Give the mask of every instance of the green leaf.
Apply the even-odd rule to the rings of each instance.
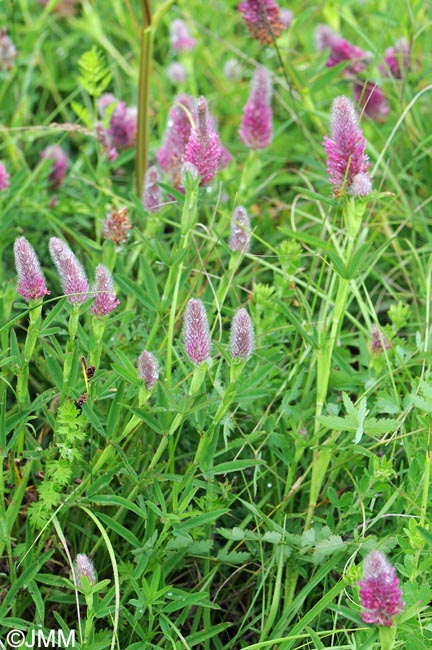
[[[111,82],[112,75],[107,66],[102,52],[94,46],[90,50],[84,53],[79,59],[78,64],[80,75],[78,79],[80,84],[88,93],[92,97],[100,97]]]
[[[222,549],[217,553],[217,560],[224,563],[231,564],[242,564],[250,560],[251,554],[248,552],[243,551],[237,552],[239,551],[233,551],[229,552]]]

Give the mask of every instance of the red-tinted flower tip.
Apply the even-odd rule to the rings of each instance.
[[[370,118],[381,122],[385,120],[390,110],[390,108],[380,87],[373,82],[368,82],[364,83],[360,81],[355,81],[353,87],[354,98],[356,102]]]
[[[94,585],[96,582],[96,573],[92,562],[89,557],[85,554],[77,554],[74,564],[75,579],[75,583],[77,587],[81,587],[82,585],[81,581],[82,577],[86,577],[91,585]]]
[[[372,354],[381,353],[384,349],[389,350],[392,346],[388,341],[386,337],[380,332],[377,326],[373,323],[371,330],[371,350]]]
[[[183,65],[178,62],[172,62],[167,69],[167,73],[168,77],[173,84],[179,84],[185,82],[187,78],[187,74],[185,69]]]
[[[239,11],[243,13],[243,19],[248,30],[252,37],[263,44],[272,44],[274,40],[284,31],[285,26],[280,16],[280,8],[274,0],[243,0],[238,7]]]
[[[250,220],[246,209],[242,206],[237,206],[232,213],[231,222],[231,234],[229,242],[229,245],[232,251],[237,251],[248,252],[250,247]]]
[[[213,125],[213,120],[209,117],[207,100],[203,97],[199,97],[196,104],[197,124],[192,130],[185,151],[184,161],[189,162],[195,165],[201,178],[200,186],[207,185],[214,177],[218,169],[219,161],[221,153],[221,148],[219,136]]]
[[[180,19],[176,19],[171,22],[170,27],[170,41],[172,49],[178,51],[188,51],[194,48],[196,42],[194,38],[192,38],[190,34],[187,26],[184,21]]]
[[[381,64],[378,67],[385,77],[390,75],[397,79],[401,79],[407,70],[409,66],[410,48],[406,38],[402,38],[397,41],[393,47],[386,49],[384,56],[385,65]]]
[[[158,381],[159,373],[158,365],[155,358],[153,354],[145,350],[144,350],[138,359],[138,374],[139,378],[143,379],[145,386],[147,390],[151,390],[155,385]]]
[[[366,191],[367,185],[369,161],[365,151],[366,142],[359,126],[356,111],[351,101],[343,96],[339,96],[333,102],[331,110],[331,138],[325,136],[323,144],[327,154],[327,169],[330,183],[334,185],[335,193],[340,193],[345,189],[350,194]],[[354,179],[361,174],[361,175],[354,184]]]
[[[109,126],[107,130],[108,135],[111,137],[112,145],[115,149],[124,149],[135,145],[136,140],[137,122],[137,112],[135,108],[127,107],[125,102],[118,102],[112,113]]]
[[[314,35],[315,44],[318,50],[330,49],[329,57],[326,63],[326,67],[332,67],[345,61],[350,61],[349,65],[344,70],[344,75],[348,77],[352,77],[364,70],[371,57],[370,53],[364,51],[350,43],[332,30],[326,24],[319,24],[316,29]]]
[[[0,162],[0,191],[2,191],[6,189],[10,186],[10,177],[8,172],[4,163]]]
[[[200,299],[190,299],[186,307],[184,316],[183,335],[184,346],[189,357],[194,364],[198,365],[208,360],[210,355],[211,345],[211,339],[207,316],[204,305]]]
[[[161,179],[159,171],[157,167],[154,165],[149,167],[145,175],[143,189],[143,194],[142,201],[145,209],[150,212],[154,213],[159,211],[162,203],[161,189],[159,185]]]
[[[253,323],[246,309],[242,308],[237,311],[232,321],[231,327],[230,346],[230,351],[232,358],[237,359],[245,360],[249,359],[253,352],[255,347],[255,341]]]
[[[95,282],[92,289],[95,299],[91,309],[94,315],[98,317],[102,317],[111,313],[120,302],[115,295],[113,279],[111,274],[108,268],[101,264],[96,267]]]
[[[196,111],[195,102],[191,96],[186,94],[182,94],[177,97],[175,103],[172,107],[169,112],[167,123],[162,146],[156,155],[160,167],[162,171],[170,173],[176,187],[180,186],[181,180],[180,173],[186,147],[190,137],[192,128],[192,123],[196,121]]]
[[[85,272],[81,264],[69,247],[64,241],[56,237],[52,237],[49,242],[49,248],[52,259],[55,265],[60,278],[64,293],[70,303],[84,303],[89,296],[89,286]]]
[[[363,580],[359,582],[360,590],[360,602],[363,609],[361,613],[363,621],[367,623],[388,626],[392,626],[392,617],[400,613],[403,609],[404,605],[398,579],[396,575],[396,571],[381,551],[372,551],[365,559],[363,563]]]
[[[7,34],[7,28],[3,27],[0,31],[0,70],[9,70],[13,67],[15,60],[17,52],[14,44],[10,38]]]
[[[270,145],[272,137],[272,110],[271,105],[272,83],[269,71],[264,67],[258,67],[255,72],[252,80],[250,94],[243,110],[242,120],[239,132],[240,138],[245,145],[251,149],[263,149]]]
[[[117,209],[112,209],[106,216],[103,224],[102,235],[103,238],[113,241],[115,244],[120,245],[126,242],[129,236],[129,232],[132,226],[128,216],[128,209],[125,207]]]
[[[283,24],[285,29],[287,29],[291,26],[293,17],[293,12],[287,9],[280,9],[280,19]]]
[[[60,146],[52,145],[44,149],[40,154],[40,158],[52,161],[52,168],[48,176],[48,180],[54,188],[59,188],[63,183],[68,164],[68,155]]]
[[[37,300],[50,293],[46,286],[45,279],[40,266],[38,259],[34,250],[25,237],[19,237],[15,240],[14,247],[15,262],[18,278],[18,284],[17,291],[28,301]]]

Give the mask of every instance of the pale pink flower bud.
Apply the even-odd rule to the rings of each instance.
[[[369,161],[365,152],[366,142],[359,124],[355,109],[351,101],[343,96],[339,96],[333,101],[330,120],[331,138],[325,135],[323,145],[327,153],[327,169],[330,183],[334,185],[336,194],[340,194],[344,188],[349,193],[366,191],[367,185]],[[359,173],[363,175],[358,177]],[[354,182],[354,188],[351,187]]]
[[[52,160],[52,167],[48,177],[49,182],[51,183],[53,187],[58,188],[62,185],[66,173],[68,162],[68,155],[60,146],[52,145],[44,149],[40,154],[41,159]]]
[[[196,365],[203,363],[209,359],[211,347],[211,339],[207,316],[204,305],[200,299],[190,299],[186,306],[184,317],[183,336],[184,345],[187,353],[192,362]]]
[[[15,60],[17,52],[14,44],[10,38],[7,34],[7,28],[3,27],[0,31],[0,70],[9,70],[13,67]]]
[[[382,625],[387,627],[393,624],[392,617],[400,613],[403,609],[404,605],[397,575],[396,570],[390,563],[382,552],[374,550],[367,555],[363,563],[363,580],[359,582],[360,590],[360,602],[363,609],[361,613],[364,622],[372,624]]]
[[[174,19],[170,25],[170,40],[172,49],[179,51],[188,51],[194,48],[196,42],[194,38],[191,37],[187,26],[183,20],[179,19]]]
[[[232,213],[231,222],[231,237],[230,235],[229,245],[232,251],[237,251],[248,252],[250,247],[250,220],[246,209],[242,206],[237,206]]]
[[[96,574],[93,563],[90,559],[86,554],[77,554],[74,564],[75,579],[75,583],[77,587],[82,587],[81,581],[82,577],[86,577],[91,585],[94,585],[96,582]]]
[[[280,9],[280,19],[286,29],[287,29],[291,26],[293,17],[293,12],[287,9]]]
[[[132,227],[128,214],[128,208],[123,207],[118,209],[112,209],[106,216],[103,224],[102,235],[104,239],[112,240],[115,244],[120,245],[126,242],[129,236],[129,232]]]
[[[210,117],[208,111],[208,105],[205,97],[200,97],[197,101],[196,107],[197,117],[197,126],[192,131],[186,146],[184,160],[186,162],[190,162],[195,165],[201,177],[200,186],[208,184],[216,174],[221,153],[221,147],[218,134],[213,126],[213,121]]]
[[[236,313],[232,321],[231,327],[230,344],[230,351],[232,358],[237,359],[245,360],[249,359],[253,352],[255,347],[255,341],[253,323],[246,309],[240,308]]]
[[[146,389],[150,390],[154,387],[158,380],[159,375],[159,371],[157,362],[153,354],[145,350],[144,350],[138,359],[138,374],[139,378],[143,379]]]
[[[366,197],[371,193],[372,189],[372,181],[370,177],[367,173],[359,173],[354,176],[350,185],[347,191],[351,196],[358,197]]]
[[[187,78],[187,74],[185,69],[183,65],[179,62],[172,62],[167,69],[167,73],[168,77],[173,84],[177,84],[185,82]]]
[[[108,268],[101,264],[96,267],[95,282],[92,288],[95,299],[93,304],[91,310],[95,316],[102,317],[111,313],[120,302],[115,295],[113,279],[111,273]]]
[[[38,259],[34,250],[25,237],[19,237],[15,240],[14,247],[15,262],[18,278],[18,284],[17,291],[28,301],[37,300],[50,293],[47,289],[44,276],[41,269]]]
[[[385,76],[389,76],[389,72],[395,79],[401,79],[408,68],[409,64],[410,48],[406,38],[402,38],[397,41],[393,47],[386,49],[384,56],[385,65],[381,64],[378,66],[380,70]]]
[[[70,303],[84,303],[89,296],[89,287],[86,275],[83,267],[69,247],[64,241],[56,237],[52,237],[49,242],[49,248],[52,259],[55,265],[60,278],[64,293]]]
[[[243,20],[251,36],[263,44],[272,44],[274,39],[278,37],[286,27],[280,17],[280,10],[275,0],[243,0],[238,7],[239,11],[243,13]]]
[[[149,167],[145,175],[143,187],[143,194],[142,201],[145,209],[150,212],[154,213],[160,210],[162,202],[161,189],[159,185],[161,179],[159,171],[157,167],[154,165]]]
[[[10,186],[10,177],[8,172],[4,163],[0,162],[0,191],[2,191],[6,189]]]
[[[366,82],[366,83],[354,81],[353,91],[355,100],[368,116],[377,121],[384,121],[390,110],[390,108],[380,87],[373,82]]]
[[[272,110],[271,105],[272,83],[269,71],[262,66],[256,69],[252,80],[250,94],[248,99],[244,107],[241,125],[239,132],[240,137],[243,143],[251,149],[263,149],[270,145],[272,137]]]

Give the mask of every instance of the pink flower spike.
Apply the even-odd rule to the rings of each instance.
[[[266,68],[262,66],[256,69],[252,81],[249,97],[244,107],[241,125],[239,132],[240,138],[245,145],[251,149],[263,149],[270,145],[272,137],[272,110],[271,106],[272,84],[270,73]]]
[[[0,162],[0,191],[2,191],[6,189],[10,186],[10,177],[8,172],[4,163]]]
[[[184,162],[189,162],[195,165],[201,177],[200,186],[207,185],[214,177],[218,169],[219,161],[221,154],[221,148],[219,136],[213,126],[213,121],[209,115],[207,101],[204,97],[200,97],[197,101],[196,107],[197,115],[197,126],[193,128],[185,150]]]
[[[86,554],[78,554],[75,559],[74,566],[76,586],[81,587],[81,578],[86,577],[89,581],[90,585],[94,585],[96,582],[96,575],[93,563],[90,559]]]
[[[47,289],[44,276],[41,269],[38,259],[34,250],[25,237],[19,237],[15,240],[14,247],[15,264],[18,276],[18,285],[17,290],[28,302],[40,299],[45,295],[50,293]]]
[[[211,345],[211,339],[207,316],[204,305],[201,300],[195,299],[190,299],[186,306],[184,317],[183,338],[185,349],[193,364],[198,365],[208,360],[210,355]]]
[[[348,77],[352,77],[358,74],[364,70],[371,57],[370,53],[364,51],[348,42],[324,24],[319,24],[316,29],[314,35],[315,44],[318,50],[330,49],[329,57],[326,63],[326,67],[333,67],[345,61],[350,61],[349,65],[344,70],[344,76]]]
[[[401,79],[409,66],[410,47],[406,39],[402,38],[397,41],[393,47],[386,49],[384,56],[385,65],[381,64],[378,66],[383,75],[387,77],[389,74],[396,79]]]
[[[354,97],[356,102],[370,118],[381,122],[385,120],[390,110],[390,108],[380,87],[373,82],[367,82],[365,83],[357,81],[354,84],[353,89]]]
[[[252,354],[255,348],[255,341],[253,323],[246,309],[240,308],[236,313],[232,321],[230,341],[230,350],[232,358],[235,359],[248,360]]]
[[[67,168],[68,162],[68,155],[60,146],[52,145],[45,148],[40,154],[40,158],[48,160],[52,160],[52,168],[49,174],[48,179],[54,188],[59,188],[63,183]]]
[[[242,206],[237,206],[232,213],[231,222],[231,234],[229,242],[230,249],[233,251],[241,251],[244,253],[248,252],[250,248],[250,220],[246,209]]]
[[[97,107],[99,114],[102,119],[108,107],[113,104],[117,104],[118,100],[113,94],[109,93],[104,93],[97,101]]]
[[[343,96],[339,96],[333,101],[330,120],[331,138],[325,135],[323,145],[327,154],[327,169],[330,183],[334,185],[335,193],[340,194],[345,188],[348,193],[358,192],[360,187],[360,192],[365,191],[367,185],[369,161],[365,151],[366,142],[359,126],[356,112],[352,103],[349,99]],[[354,184],[354,179],[361,174],[361,175]]]
[[[96,273],[95,282],[92,288],[95,299],[91,309],[94,315],[98,317],[102,317],[111,313],[120,302],[115,295],[113,279],[109,270],[104,265],[100,264],[96,268]]]
[[[174,19],[170,25],[170,40],[172,49],[178,51],[188,51],[194,48],[196,43],[195,39],[191,37],[187,26],[183,20],[179,19]]]
[[[143,379],[146,389],[150,390],[154,387],[158,380],[159,375],[159,371],[157,363],[155,358],[153,354],[145,350],[144,350],[138,359],[138,374],[139,378]]]
[[[142,200],[144,207],[148,212],[155,213],[159,211],[162,203],[161,190],[159,186],[161,179],[159,171],[157,167],[154,165],[149,167],[145,175]]]
[[[103,223],[102,236],[104,238],[112,241],[118,246],[125,243],[129,236],[129,232],[132,227],[128,214],[128,210],[125,206],[118,209],[111,209],[109,213],[108,212]]]
[[[135,145],[137,126],[137,120],[136,109],[127,107],[125,102],[118,102],[111,116],[109,128],[106,130],[112,140],[112,146],[116,149],[124,149]]]
[[[170,172],[175,186],[179,187],[181,180],[180,172],[183,161],[185,149],[190,137],[192,128],[192,123],[196,121],[196,112],[195,103],[192,97],[186,94],[182,94],[177,97],[175,102],[169,112],[167,123],[162,146],[156,155],[160,167],[163,172]]]
[[[239,11],[243,14],[243,20],[252,38],[256,39],[263,44],[272,44],[274,39],[278,37],[283,32],[286,27],[280,16],[280,8],[274,0],[243,0],[238,7]]]
[[[365,557],[363,564],[363,580],[359,582],[360,590],[360,602],[363,609],[361,616],[364,622],[372,624],[382,625],[387,627],[393,624],[392,617],[400,613],[403,609],[404,605],[398,579],[396,575],[396,570],[390,563],[382,552],[374,550]]]
[[[61,281],[64,293],[71,304],[75,303],[82,304],[89,298],[89,286],[85,272],[81,264],[69,247],[61,238],[52,237],[49,242],[49,248],[52,259],[55,265]]]

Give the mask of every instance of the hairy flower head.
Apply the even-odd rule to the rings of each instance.
[[[388,626],[393,625],[392,617],[400,613],[403,609],[404,605],[398,579],[396,575],[396,570],[390,563],[382,551],[373,550],[364,560],[363,565],[363,579],[359,582],[360,590],[360,601],[362,608],[361,616],[366,623]]]
[[[93,304],[91,310],[95,316],[102,317],[111,313],[120,302],[115,295],[113,279],[111,273],[108,268],[101,264],[96,267],[95,281],[92,289],[95,299]]]
[[[253,323],[246,309],[240,308],[236,313],[232,321],[231,327],[230,344],[230,350],[232,358],[235,358],[245,360],[249,359],[253,352],[255,347],[255,341]]]
[[[171,22],[170,27],[170,40],[172,49],[178,51],[188,51],[194,48],[196,42],[194,38],[191,37],[188,28],[186,24],[182,19],[176,19]]]
[[[283,32],[286,27],[280,15],[280,10],[275,0],[243,0],[238,7],[239,11],[243,14],[243,20],[251,36],[263,44],[272,44],[274,39],[278,37]]]
[[[43,159],[52,161],[52,166],[47,180],[52,184],[53,187],[58,188],[62,185],[66,173],[68,162],[68,155],[60,146],[52,145],[47,147],[40,153],[40,157]]]
[[[191,163],[196,167],[201,178],[200,186],[207,185],[213,178],[217,172],[221,153],[221,147],[218,133],[214,127],[214,122],[209,116],[207,100],[202,96],[197,100],[196,107],[197,123],[191,132],[185,151],[184,161]]]
[[[143,379],[146,389],[150,390],[154,387],[157,382],[159,376],[159,372],[158,365],[154,356],[151,352],[144,350],[138,359],[138,374],[139,378]]]
[[[330,51],[326,64],[327,67],[333,67],[345,61],[349,62],[344,71],[344,76],[351,77],[355,76],[364,70],[371,57],[370,53],[362,50],[342,37],[325,24],[320,24],[315,28],[314,38],[317,49],[321,51],[329,47]]]
[[[373,82],[369,81],[367,82],[355,81],[353,87],[354,98],[356,102],[370,118],[380,122],[384,121],[388,114],[390,109],[383,92],[379,86]]]
[[[56,237],[52,237],[49,242],[49,246],[50,254],[58,272],[64,293],[70,303],[84,303],[89,296],[89,287],[86,275],[83,267],[69,247],[64,241]]]
[[[250,220],[246,209],[242,206],[237,206],[232,213],[231,222],[231,234],[229,242],[229,245],[232,251],[237,251],[248,252],[250,247]]]
[[[15,262],[18,278],[18,284],[17,291],[28,301],[37,300],[50,293],[46,286],[45,279],[40,266],[36,253],[25,237],[20,236],[16,239],[14,245],[14,250]]]
[[[272,137],[272,110],[271,106],[272,84],[270,73],[265,67],[261,66],[256,69],[252,80],[249,97],[244,107],[239,134],[242,141],[245,145],[251,149],[263,149],[270,145]]]
[[[197,299],[190,299],[187,304],[184,315],[183,334],[184,345],[187,353],[192,362],[197,365],[206,361],[209,359],[211,347],[211,339],[207,316],[205,308],[201,300]]]
[[[159,185],[161,179],[159,171],[157,167],[154,165],[149,167],[145,175],[143,187],[143,192],[142,201],[145,209],[150,212],[154,213],[159,211],[162,203],[161,189]]]
[[[77,554],[74,564],[74,570],[75,574],[76,586],[80,587],[82,586],[81,581],[82,577],[86,577],[89,581],[90,585],[94,585],[96,582],[96,574],[93,563],[90,559],[86,554]]]

